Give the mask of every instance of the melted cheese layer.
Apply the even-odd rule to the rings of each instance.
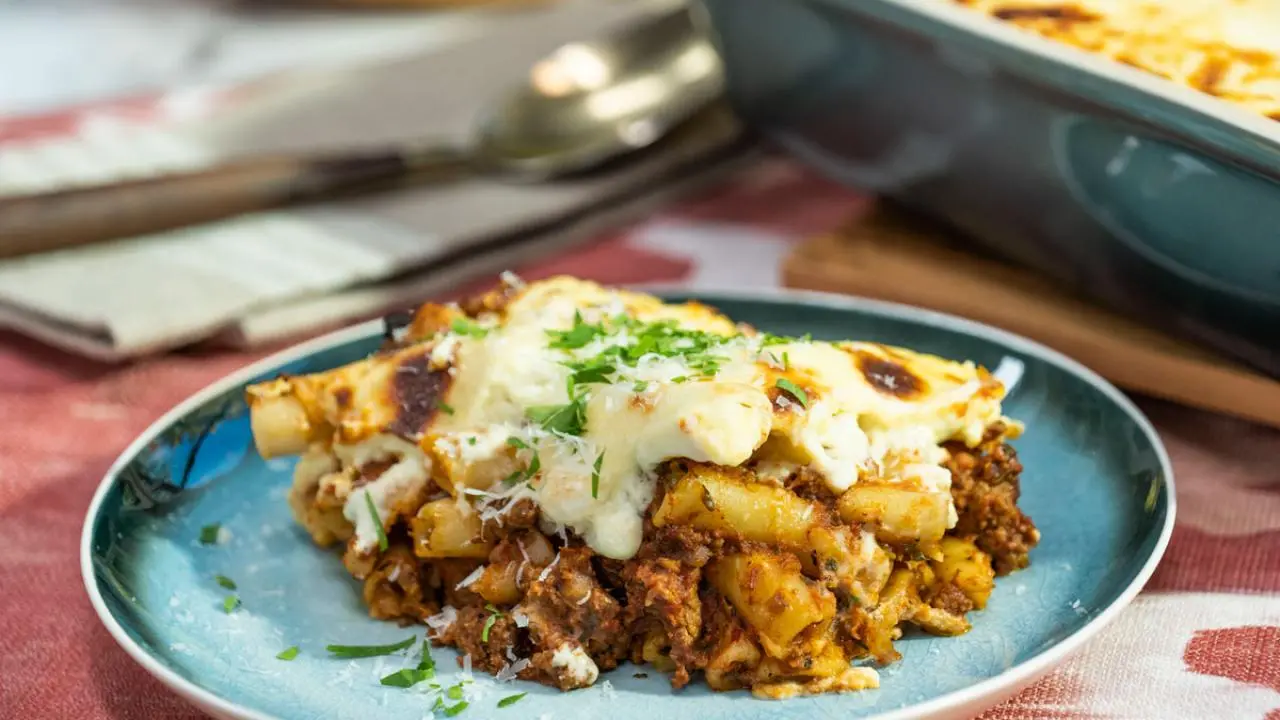
[[[365,506],[367,491],[384,520],[398,498],[420,490],[427,477],[462,501],[482,504],[481,517],[492,517],[497,504],[531,497],[540,507],[544,522],[576,531],[597,553],[622,560],[635,554],[642,540],[643,515],[654,496],[658,465],[679,458],[727,466],[761,466],[760,482],[781,482],[791,468],[809,468],[837,495],[860,481],[902,483],[920,491],[950,495],[943,442],[956,439],[975,446],[990,425],[1001,420],[1002,385],[976,366],[871,343],[784,340],[741,329],[713,309],[698,304],[668,305],[652,297],[567,278],[556,278],[520,287],[503,306],[475,317],[472,326],[438,332],[417,345],[386,355],[383,362],[402,364],[389,370],[366,363],[340,377],[358,379],[357,403],[328,400],[312,422],[343,429],[336,451],[345,464],[358,466],[371,460],[396,461],[380,477],[349,497],[343,513],[355,526],[355,542],[360,549],[373,548],[377,532]],[[448,410],[422,414],[422,400],[379,386],[401,376],[406,365],[415,371],[406,379],[439,395],[430,399]],[[316,395],[354,393],[334,379],[312,379],[293,383]],[[564,407],[576,408],[572,424],[532,420]],[[654,345],[653,327],[673,327],[673,338]],[[603,363],[608,368],[574,384],[574,373]],[[428,418],[423,425],[404,422],[396,406]],[[421,428],[420,433],[394,438],[397,427]],[[420,377],[423,356],[437,379]]]
[[[530,482],[531,493],[547,519],[576,531],[601,555],[630,558],[640,545],[644,511],[655,494],[655,467],[675,457],[735,467],[763,457],[771,447],[819,473],[833,492],[840,493],[864,477],[908,483],[930,492],[949,493],[950,475],[941,465],[947,456],[938,443],[955,438],[975,445],[989,425],[1000,419],[1000,384],[975,367],[874,344],[797,341],[765,343],[761,336],[743,335],[732,322],[702,305],[665,305],[651,297],[559,277],[529,286],[505,308],[483,337],[448,335],[434,342],[456,344],[458,379],[448,398],[454,414],[439,419],[440,427],[479,433],[492,426],[524,427],[512,433],[532,450],[520,453],[524,463],[537,454],[539,471]],[[673,320],[681,328],[708,332],[726,339],[706,352],[719,362],[713,375],[700,374],[687,357],[653,354],[617,366],[610,381],[586,385],[585,432],[569,437],[527,422],[530,409],[567,403],[571,363],[593,359],[614,345],[630,346],[636,339],[626,328],[600,336],[580,348],[552,348],[548,331],[567,331],[579,322],[606,323],[620,313],[643,322]],[[806,394],[804,399],[778,391],[782,378]],[[501,452],[491,440],[483,447]]]

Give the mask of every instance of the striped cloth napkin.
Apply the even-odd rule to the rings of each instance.
[[[202,340],[255,346],[403,306],[472,275],[491,273],[630,219],[718,176],[744,156],[732,132],[715,131],[689,137],[602,176],[533,186],[478,179],[444,187],[422,187],[319,206],[255,214],[203,226],[78,249],[0,261],[0,324],[97,359],[117,360],[174,348]],[[32,139],[0,140],[0,194],[12,194],[206,166],[223,158],[264,152],[354,148],[425,137],[464,143],[478,115],[539,58],[563,43],[607,32],[671,1],[565,5],[501,20],[484,36],[416,57],[366,68],[295,73],[227,91],[176,93],[122,113],[87,114],[64,133]]]

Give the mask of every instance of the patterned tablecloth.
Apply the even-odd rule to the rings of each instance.
[[[82,589],[77,553],[81,523],[93,490],[116,454],[161,413],[193,391],[260,356],[195,350],[119,367],[96,365],[9,335],[0,335],[0,666],[0,718],[184,718],[198,715],[129,660],[99,624]],[[1060,669],[983,718],[1280,719],[1280,433],[1148,399],[1140,402],[1168,444],[1177,474],[1180,516],[1168,553],[1145,592],[1108,629]],[[589,246],[516,269],[529,279],[566,272],[610,283],[680,282],[699,287],[766,287],[778,285],[780,261],[792,243],[840,223],[862,200],[785,164],[765,164],[709,196]]]

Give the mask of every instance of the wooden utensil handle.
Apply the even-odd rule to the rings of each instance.
[[[228,218],[233,216],[366,189],[422,171],[443,170],[448,174],[461,168],[465,160],[460,152],[443,148],[420,151],[392,151],[362,155],[313,158],[274,156],[233,162],[206,170],[33,195],[0,198],[0,258],[84,245],[110,239],[135,236]]]

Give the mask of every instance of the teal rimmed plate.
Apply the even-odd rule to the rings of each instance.
[[[710,720],[967,717],[1007,697],[1056,665],[1112,620],[1150,577],[1169,540],[1174,518],[1173,478],[1167,456],[1149,422],[1122,393],[1074,361],[1028,340],[959,318],[886,303],[809,293],[745,294],[669,293],[713,304],[733,318],[779,333],[874,340],[983,364],[1011,386],[1005,412],[1028,426],[1016,445],[1024,464],[1022,505],[1043,532],[1030,568],[1000,580],[987,610],[974,614],[972,632],[952,639],[910,634],[898,644],[904,660],[884,670],[880,690],[780,701],[754,700],[747,692],[713,693],[698,683],[674,693],[659,672],[638,679],[630,665],[604,676],[595,687],[566,694],[529,683],[500,684],[479,675],[466,689],[469,706],[457,717],[641,720],[688,717]],[[125,650],[150,673],[205,711],[224,718],[428,718],[432,700],[423,692],[381,686],[378,678],[412,664],[412,658],[396,656],[349,661],[328,658],[324,645],[393,643],[421,630],[370,620],[357,587],[331,552],[317,549],[292,521],[285,499],[293,461],[264,461],[255,454],[241,393],[245,384],[283,372],[298,373],[332,368],[367,355],[381,342],[381,323],[373,322],[337,332],[272,356],[209,387],[165,415],[128,448],[107,473],[90,506],[82,537],[81,566],[89,597],[106,627]],[[436,649],[441,684],[458,680],[453,650]],[[220,524],[219,543],[202,544],[202,528]],[[498,700],[521,691],[529,694],[513,706],[497,708]],[[275,656],[292,645],[301,651],[288,663]],[[229,615],[223,601],[233,593],[242,604]],[[216,583],[216,574],[235,581],[235,593]]]

